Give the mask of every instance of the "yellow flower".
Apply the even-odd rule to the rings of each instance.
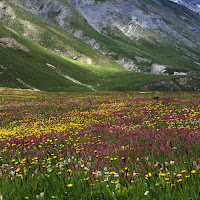
[[[196,170],[192,170],[191,172],[192,174],[196,173]]]
[[[178,174],[177,177],[181,177],[182,175],[183,174]]]
[[[66,171],[70,172],[73,170],[69,169]]]
[[[72,184],[68,184],[67,187],[72,187],[74,185]]]
[[[29,197],[25,197],[25,199],[29,199]]]
[[[177,179],[177,182],[181,182],[182,180],[183,179],[179,179],[178,181]]]
[[[118,184],[119,183],[118,179],[116,182],[115,180],[115,184]]]
[[[159,173],[159,176],[165,176],[167,174],[163,173]]]
[[[18,168],[17,167],[16,172],[19,172],[20,170],[20,168]]]

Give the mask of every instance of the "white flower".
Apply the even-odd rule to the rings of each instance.
[[[149,191],[146,191],[144,194],[145,196],[148,195]]]
[[[15,175],[15,171],[11,171],[10,173],[13,177]]]
[[[3,197],[0,193],[0,200],[3,200]]]
[[[40,195],[41,198],[45,197],[44,196],[44,192],[41,192]]]
[[[170,161],[170,165],[173,165],[175,162],[176,161]]]
[[[64,166],[63,163],[60,163],[59,168],[61,171]]]
[[[52,196],[53,199],[57,198],[57,196]]]
[[[138,174],[134,172],[133,175],[134,176],[136,176]]]
[[[86,167],[84,167],[84,170],[88,171],[90,170]]]

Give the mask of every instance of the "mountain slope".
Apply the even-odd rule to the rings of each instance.
[[[200,14],[200,0],[169,0],[179,4],[184,6],[190,9],[190,10],[194,10],[193,11]]]
[[[191,74],[199,73],[200,65],[200,16],[187,9],[182,6],[173,3],[167,0],[147,0],[141,1],[137,0],[133,1],[129,0],[114,0],[110,1],[106,0],[102,1],[92,0],[83,1],[75,0],[70,0],[66,1],[62,0],[47,0],[37,1],[29,0],[27,1],[21,0],[21,5],[38,14],[52,22],[56,25],[62,27],[63,29],[79,38],[91,46],[91,47],[108,56],[120,64],[134,71],[152,73],[158,73],[173,74],[179,72],[183,72]]]
[[[20,35],[2,23],[0,23],[0,87],[20,88],[47,91],[83,91],[127,90],[139,90],[140,86],[154,80],[154,81],[167,78],[164,76],[140,74],[129,71],[117,65],[116,67],[110,66],[102,67],[89,64],[85,64],[65,57],[62,57],[53,53],[23,36]],[[167,79],[171,80],[172,76],[168,76]]]
[[[177,27],[170,21],[164,22],[171,24],[169,30],[161,23],[153,23],[151,15],[149,22],[145,13],[149,9],[149,5],[145,8],[135,4],[131,1],[124,1],[131,4],[116,7],[114,2],[103,1],[99,3],[96,1],[53,1],[47,0],[43,1],[27,1],[21,0],[14,3],[6,2],[0,2],[0,87],[7,87],[51,91],[94,91],[117,90],[151,90],[150,86],[155,90],[189,90],[198,90],[200,87],[196,78],[192,78],[193,85],[190,87],[187,77],[183,80],[178,76],[154,75],[157,74],[170,74],[199,73],[199,37],[197,39],[199,18],[192,12],[188,15],[188,19],[194,29],[190,31],[189,26],[182,30],[181,29],[187,23],[183,20]],[[163,0],[152,1],[151,5],[152,7],[151,12],[155,12],[160,6],[158,2],[164,4]],[[102,21],[104,16],[102,11],[105,6],[107,7],[108,19]],[[138,20],[129,19],[134,7],[135,18],[138,14]],[[166,3],[170,10],[178,5],[172,3]],[[131,14],[125,11],[129,6]],[[116,12],[112,11],[111,7],[118,9]],[[94,10],[99,17],[95,19]],[[90,9],[91,13],[86,12]],[[128,15],[122,15],[124,12]],[[138,13],[142,14],[143,18]]]
[[[77,59],[78,60],[90,64],[94,64],[104,66],[104,65],[115,66],[116,64],[110,59],[103,55],[97,51],[93,50],[90,46],[60,28],[55,26],[54,27],[52,23],[48,23],[48,22],[42,18],[32,14],[22,8],[10,3],[6,2],[2,2],[0,5],[1,12],[0,13],[0,18],[3,23],[17,33],[24,36],[29,39],[39,44],[52,52],[65,57]]]

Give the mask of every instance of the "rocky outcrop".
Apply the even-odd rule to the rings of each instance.
[[[183,91],[200,91],[200,76],[186,76],[188,77],[184,77],[173,80],[175,81],[165,80],[161,80],[152,82],[144,85],[140,87],[141,90],[145,90],[156,91],[154,90],[161,91]]]
[[[139,89],[146,91],[146,90],[155,91],[180,91],[181,89],[181,87],[176,84],[172,81],[166,80],[158,80],[160,81],[155,81],[144,85]]]
[[[177,79],[176,80],[177,83],[187,90],[189,90],[200,91],[200,76],[187,76],[189,77],[185,77]]]
[[[92,0],[21,0],[10,0],[13,2],[35,13],[52,22],[59,27],[83,41],[95,50],[107,56],[131,71],[158,74],[174,74],[183,75],[183,73],[176,72],[183,68],[190,74],[197,71],[198,67],[196,63],[200,62],[199,54],[200,46],[200,16],[184,7],[167,0],[122,0],[104,0],[102,1]],[[77,49],[72,49],[66,45],[61,48],[54,43],[53,48],[46,47],[57,54],[75,59],[79,61],[95,64],[95,60],[87,62],[88,58],[79,53],[80,57],[76,55]],[[31,40],[34,32],[34,27],[29,25],[27,22],[22,25],[30,31],[23,34]],[[178,59],[170,59],[174,54]],[[181,60],[183,60],[184,65],[181,66]],[[55,39],[52,36],[51,42]],[[167,71],[170,67],[170,73]],[[40,44],[42,42],[36,41]]]
[[[200,14],[200,1],[198,0],[169,0],[179,4],[184,6],[194,11],[195,12]]]
[[[13,38],[8,38],[2,37],[4,38],[0,38],[0,45],[4,47],[12,48],[16,50],[19,49],[25,52],[30,52],[30,51],[27,47],[20,44]]]

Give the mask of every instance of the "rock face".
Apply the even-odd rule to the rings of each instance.
[[[188,10],[181,9],[183,7],[176,6],[165,0],[142,0],[144,1],[137,0],[133,1],[127,0],[114,0],[110,1],[106,0],[102,1],[88,0],[68,0],[64,1],[58,0],[27,0],[24,4],[38,14],[47,19],[54,18],[56,19],[58,24],[65,28],[71,28],[69,23],[73,21],[78,24],[77,20],[83,21],[83,19],[77,17],[81,14],[93,28],[100,32],[106,27],[110,26],[119,29],[124,34],[130,38],[136,40],[142,38],[144,38],[149,41],[153,42],[152,39],[155,38],[154,31],[164,37],[167,37],[163,30],[168,33],[190,45],[196,46],[198,41],[192,41],[192,37],[189,39],[183,35],[179,29],[180,28],[184,29],[184,21],[187,21],[187,27],[192,25],[191,29],[195,32],[200,33],[199,23],[200,17],[196,16],[193,18],[198,18],[198,23],[187,14]],[[182,23],[174,24],[182,19]],[[188,22],[192,20],[193,23],[189,25]],[[188,14],[192,16],[192,13]]]
[[[180,66],[184,68],[183,73],[196,73],[200,67],[196,63],[200,63],[200,16],[192,11],[184,7],[167,0],[111,0],[64,0],[13,0],[11,1],[37,14],[59,26],[76,37],[82,40],[94,49],[116,61],[128,69],[137,72],[141,72],[159,74],[175,74]],[[137,57],[145,58],[142,62],[138,61]],[[171,60],[183,60],[179,63]],[[196,6],[199,1],[192,1]],[[189,4],[187,0],[180,2],[185,2]]]
[[[143,90],[150,90],[155,91],[153,90],[162,91],[179,91],[183,90],[188,91],[200,91],[200,76],[187,76],[189,77],[184,77],[176,79],[175,78],[175,82],[170,81],[166,80],[163,80],[155,81],[151,83],[143,85],[140,89]]]
[[[172,1],[179,4],[184,6],[194,11],[195,12],[199,13],[200,15],[200,0],[170,0]]]
[[[30,50],[26,47],[18,43],[15,39],[11,38],[0,38],[0,45],[2,45],[4,47],[12,48],[16,50],[19,49],[25,52],[30,52]]]
[[[160,81],[155,81],[151,83],[145,84],[147,85],[144,85],[139,89],[147,91],[149,90],[156,91],[156,90],[159,91],[180,91],[181,89],[181,87],[174,83],[174,82],[166,80],[158,80]]]
[[[188,76],[190,77],[185,77],[177,79],[176,82],[184,88],[188,90],[200,91],[200,76]]]

